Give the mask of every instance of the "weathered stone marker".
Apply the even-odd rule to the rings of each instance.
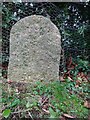
[[[58,80],[59,78],[59,64],[60,58],[61,44],[60,39],[61,39],[59,31],[57,27],[48,19],[42,16],[38,15],[34,15],[23,18],[19,21],[12,27],[10,35],[10,55],[8,73],[8,79],[16,81],[30,81],[47,80],[45,81],[54,80]]]

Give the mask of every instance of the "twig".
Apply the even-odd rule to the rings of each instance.
[[[56,108],[52,105],[50,103],[49,106],[53,108],[54,109]]]
[[[8,83],[8,93],[9,91],[8,98],[11,94],[10,85]]]
[[[47,97],[43,102],[41,105],[41,106],[45,104],[44,103],[50,98]]]
[[[8,104],[3,106],[2,106],[1,110],[3,111],[5,109],[10,106],[11,103]]]
[[[30,117],[31,117],[32,120],[34,120],[30,112],[28,112]]]
[[[12,114],[18,114],[23,112],[27,112],[27,110],[32,120],[34,120],[30,112],[28,111],[31,109],[27,109],[25,110],[21,110],[16,112],[12,112]]]
[[[24,110],[20,110],[16,112],[12,112],[12,114],[21,113],[22,112],[26,112],[30,110],[31,109],[28,109]]]
[[[18,113],[19,117],[20,119],[20,113]],[[19,107],[18,105],[18,109],[19,111]]]
[[[41,109],[48,114],[51,113],[49,111],[43,108]]]

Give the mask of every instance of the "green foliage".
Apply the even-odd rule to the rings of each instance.
[[[50,115],[49,119],[50,118],[54,118],[58,117],[56,112],[50,107],[49,109]]]
[[[10,27],[9,24],[11,21],[17,21],[18,19],[14,16],[13,11],[10,10],[12,9],[7,7],[9,6],[5,7],[7,6],[2,6],[2,27],[5,28],[9,28]],[[8,3],[8,5],[9,5],[9,4]],[[10,3],[10,5],[11,5],[11,4]],[[13,5],[13,4],[12,3],[12,5]]]
[[[82,98],[78,97],[78,94],[75,94],[81,92],[79,89],[80,89],[80,86],[79,88],[75,88],[75,83],[71,82],[68,79],[65,83],[55,82],[48,84],[48,87],[46,84],[46,86],[42,84],[39,85],[41,86],[37,86],[36,89],[33,90],[38,91],[39,89],[40,96],[41,94],[41,93],[45,95],[54,96],[54,99],[50,99],[51,104],[55,107],[55,111],[54,112],[52,108],[49,108],[50,113],[50,117],[56,117],[60,116],[61,113],[67,113],[71,115],[80,117],[81,118],[85,118],[88,114],[88,110],[82,105],[84,104],[84,100]],[[47,92],[45,92],[49,90],[47,89],[51,89],[51,93],[50,94]],[[81,87],[82,91],[83,89],[83,87]],[[72,91],[72,94],[69,92]],[[84,98],[85,100],[85,95]],[[84,91],[83,92],[84,94]]]
[[[12,107],[10,108],[15,107],[20,104],[20,100],[17,98],[15,98],[11,103],[9,107]]]
[[[76,77],[80,72],[84,72],[82,73],[87,76],[89,74],[90,70],[90,66],[88,61],[81,59],[78,57],[77,59],[73,59],[73,61],[76,65],[74,69],[72,69],[70,73],[76,78]]]
[[[90,69],[90,67],[89,62],[81,59],[77,59],[77,65],[76,69],[80,70],[81,68],[82,70],[83,71],[87,73]]]
[[[48,82],[43,84],[43,82],[36,82],[36,84],[33,88],[27,88],[32,90],[30,91],[32,92],[19,95],[15,93],[15,91],[11,89],[13,92],[13,94],[11,95],[7,95],[8,91],[4,91],[2,95],[2,99],[0,99],[3,104],[4,105],[6,106],[2,113],[3,117],[8,118],[10,118],[11,112],[13,115],[13,113],[18,106],[24,110],[22,112],[22,118],[24,117],[25,112],[23,112],[24,111],[31,111],[36,110],[40,112],[41,112],[43,107],[42,105],[41,98],[43,101],[43,95],[46,99],[48,98],[49,100],[47,104],[48,104],[48,108],[49,113],[47,117],[50,118],[58,118],[64,113],[66,113],[72,116],[77,116],[77,118],[86,118],[87,115],[88,117],[88,109],[84,107],[84,100],[87,98],[88,94],[87,84],[86,83],[82,83],[82,85],[78,87],[76,87],[76,83],[71,81],[68,79],[66,79],[66,81],[62,83],[63,82],[58,81],[54,81],[49,83]],[[82,93],[83,95],[82,97],[78,95],[80,94],[78,93]],[[51,106],[49,106],[50,103]],[[43,115],[42,116],[43,118]]]
[[[3,114],[3,117],[8,118],[11,112],[11,110],[9,109],[5,109],[2,114]]]
[[[74,85],[72,84],[74,83],[69,83],[69,85],[67,81],[66,83],[62,84],[61,82],[61,85],[57,83],[55,84],[54,85],[54,89],[53,93],[55,97],[55,102],[53,103],[56,103],[56,107],[60,110],[69,114],[73,115],[77,115],[77,116],[82,118],[83,116],[84,118],[83,114],[86,114],[87,115],[88,110],[85,108],[84,108],[82,99],[80,98],[78,98],[77,94],[74,93],[75,88],[76,89]],[[72,93],[74,94],[70,94],[69,90],[72,89]]]

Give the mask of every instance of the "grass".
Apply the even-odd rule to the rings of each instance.
[[[2,96],[0,99],[0,103],[2,103],[2,113],[1,115],[4,120],[5,118],[8,120],[10,120],[12,117],[12,120],[15,118],[17,119],[22,118],[32,118],[30,119],[39,118],[59,118],[65,114],[70,116],[67,117],[79,118],[83,118],[83,119],[88,117],[88,110],[84,105],[84,103],[87,97],[88,97],[87,82],[83,83],[83,82],[78,86],[76,86],[76,82],[74,80],[73,82],[68,79],[65,79],[65,82],[56,81],[52,82],[48,83],[50,82],[45,83],[41,82],[38,81],[34,86],[30,86],[29,84],[20,84],[14,83],[14,86],[13,83],[7,84],[9,83],[2,83]],[[66,117],[65,115],[64,117]]]

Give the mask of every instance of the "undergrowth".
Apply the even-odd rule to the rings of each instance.
[[[5,119],[10,120],[12,117],[12,120],[15,118],[19,119],[20,118],[32,118],[30,119],[39,118],[60,118],[63,114],[70,115],[69,117],[78,118],[87,118],[88,116],[88,110],[84,105],[84,103],[87,97],[88,97],[87,84],[86,82],[77,87],[75,81],[73,82],[68,79],[66,79],[65,82],[56,81],[54,82],[46,83],[46,84],[42,82],[36,82],[36,85],[33,87],[28,86],[27,88],[22,91],[24,92],[19,91],[17,87],[15,88],[12,87],[12,85],[6,83],[2,85],[2,96],[0,99],[0,103],[2,103],[2,113],[1,115],[3,119]],[[20,86],[19,87],[20,89]]]

